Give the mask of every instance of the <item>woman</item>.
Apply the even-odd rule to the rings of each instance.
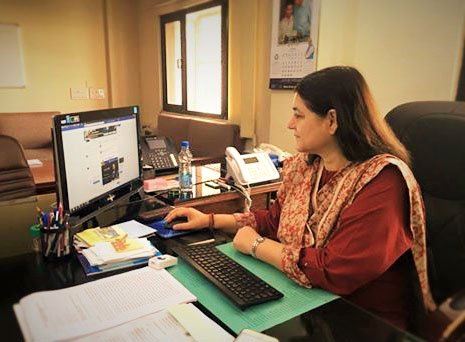
[[[367,85],[362,75],[353,67],[332,67],[307,75],[296,87],[293,105],[293,115],[287,127],[294,131],[298,154],[286,160],[283,171],[283,182],[271,210],[229,215],[207,215],[193,209],[181,208],[175,209],[166,216],[168,221],[178,216],[186,216],[189,222],[173,227],[177,229],[190,229],[208,226],[237,230],[234,240],[235,248],[273,265],[302,286],[322,288],[344,297],[405,329],[411,318],[411,297],[414,290],[408,269],[416,269],[424,306],[432,310],[435,305],[430,294],[426,270],[425,235],[425,215],[420,190],[408,166],[409,154],[376,111]]]
[[[288,3],[284,8],[283,14],[281,19],[279,23],[279,43],[282,44],[287,43],[292,36],[295,36],[295,32],[293,31],[294,23],[293,9],[293,5],[292,3]]]

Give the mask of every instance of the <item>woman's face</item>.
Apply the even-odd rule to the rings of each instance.
[[[334,144],[335,140],[334,136],[331,133],[329,115],[323,118],[320,117],[315,113],[309,110],[305,105],[301,97],[296,92],[293,102],[293,115],[288,124],[288,128],[293,130],[296,143],[296,151],[320,155],[327,149]]]
[[[290,4],[286,6],[285,15],[286,18],[290,18],[292,16],[293,12],[293,5]]]

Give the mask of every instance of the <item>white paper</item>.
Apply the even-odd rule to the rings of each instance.
[[[15,314],[24,338],[25,342],[28,342],[32,340],[30,335],[29,328],[26,321],[22,310],[20,305],[19,304],[15,304],[14,303],[13,308]]]
[[[44,164],[38,159],[31,159],[27,160],[28,165],[31,167],[37,166],[41,166]]]
[[[129,251],[125,252],[116,252],[111,243],[109,242],[101,242],[97,243],[92,247],[88,248],[88,251],[92,252],[98,258],[95,260],[101,260],[102,262],[97,264],[117,262],[131,259],[136,258],[155,255],[158,250],[146,239],[140,239],[140,242],[143,246],[143,248]],[[88,256],[87,251],[83,251],[84,256],[90,261],[91,260]]]
[[[232,342],[235,338],[227,332],[192,304],[178,304],[167,309],[176,319],[190,334],[196,341],[213,341]]]
[[[91,342],[95,341],[104,342],[131,342],[135,341],[140,342],[173,341],[173,342],[194,341],[185,328],[177,322],[175,318],[169,314],[166,310],[149,315],[113,328],[73,340],[75,342]]]
[[[97,266],[105,264],[109,264],[144,257],[150,257],[155,255],[159,250],[152,246],[149,241],[147,241],[149,245],[147,245],[143,248],[131,251],[125,252],[117,252],[116,253],[110,242],[104,242],[95,244],[95,246],[87,248],[82,250],[82,254],[86,258],[90,265]]]
[[[146,225],[140,223],[134,220],[129,221],[117,224],[117,226],[127,233],[129,237],[133,238],[137,238],[147,236],[155,233],[155,230]]]
[[[58,340],[74,338],[110,328],[165,309],[176,304],[196,301],[196,297],[165,270],[156,270],[146,267],[88,283],[60,290],[39,292],[27,296],[20,300],[20,306],[33,341],[43,341]]]

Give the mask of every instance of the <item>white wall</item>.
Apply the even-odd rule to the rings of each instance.
[[[421,100],[454,100],[458,81],[464,38],[465,0],[322,0],[320,22],[318,69],[334,65],[350,65],[356,67],[364,74],[377,102],[380,111],[383,115],[396,106],[405,102]],[[270,142],[290,151],[294,151],[294,142],[291,132],[285,128],[291,113],[291,103],[293,95],[292,91],[271,91],[270,130]]]

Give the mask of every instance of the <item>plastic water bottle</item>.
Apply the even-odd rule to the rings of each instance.
[[[178,155],[179,161],[179,185],[181,194],[183,193],[192,192],[192,167],[191,165],[193,156],[189,148],[189,141],[181,141],[181,150]]]

